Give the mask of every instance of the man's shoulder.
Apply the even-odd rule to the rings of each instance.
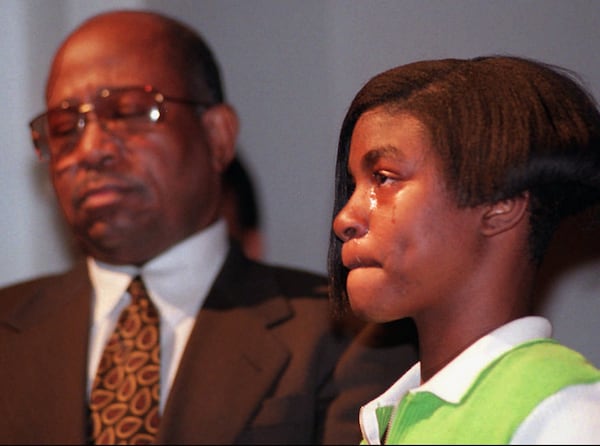
[[[0,316],[11,312],[18,306],[24,305],[35,300],[43,299],[47,296],[59,296],[68,293],[87,281],[87,276],[84,269],[82,273],[81,267],[76,267],[68,271],[52,273],[36,276],[6,285],[0,289]]]
[[[311,294],[321,296],[327,296],[328,292],[328,280],[326,275],[319,273],[294,267],[271,264],[263,264],[263,266],[269,270],[281,288],[284,292],[295,293],[304,291],[305,294]]]
[[[76,262],[73,266],[66,270],[37,275],[21,280],[9,283],[0,288],[0,293],[5,294],[11,294],[15,292],[26,291],[26,290],[43,288],[51,286],[63,286],[65,282],[70,282],[77,277],[87,278],[87,270],[84,262]]]
[[[226,288],[231,292],[247,294],[249,291],[262,296],[309,297],[327,298],[328,292],[328,278],[323,274],[296,267],[265,261],[257,261],[246,258],[239,250],[232,249],[224,266],[216,282],[219,287]]]
[[[327,299],[328,295],[328,281],[326,275],[311,271],[295,267],[272,263],[264,262],[253,262],[253,266],[249,268],[250,274],[256,279],[261,277],[266,281],[271,282],[276,288],[278,293],[291,298],[298,297],[309,297],[321,299]]]
[[[21,296],[35,294],[38,290],[43,289],[60,280],[60,277],[64,274],[50,274],[48,275],[36,276],[8,284],[0,288],[0,306],[13,296]]]

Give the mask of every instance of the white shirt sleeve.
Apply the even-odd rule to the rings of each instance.
[[[537,406],[519,427],[511,440],[511,444],[600,444],[600,383],[587,384],[570,386],[549,397]]]

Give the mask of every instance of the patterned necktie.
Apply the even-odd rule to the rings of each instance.
[[[104,350],[92,388],[90,401],[91,417],[91,444],[148,444],[154,441],[158,429],[159,419],[160,369],[160,351],[159,318],[156,310],[149,298],[141,278],[137,276],[132,281],[128,289],[131,296],[131,302],[121,313],[117,325]]]

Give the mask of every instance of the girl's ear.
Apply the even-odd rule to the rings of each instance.
[[[525,219],[528,215],[529,197],[529,192],[524,192],[523,194],[515,197],[487,205],[482,217],[482,233],[487,236],[492,236],[510,229]]]

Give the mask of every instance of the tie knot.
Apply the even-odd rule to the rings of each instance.
[[[132,302],[136,304],[140,304],[145,301],[149,301],[149,297],[145,286],[142,280],[141,276],[137,276],[132,279],[127,289],[132,298]]]

